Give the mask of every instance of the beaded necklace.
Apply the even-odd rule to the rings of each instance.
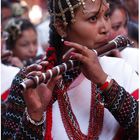
[[[102,129],[103,123],[103,117],[104,113],[103,109],[104,107],[99,102],[95,100],[96,93],[96,87],[93,83],[92,86],[91,100],[90,111],[90,116],[88,130],[88,134],[86,135],[81,132],[78,122],[75,115],[74,114],[72,110],[68,95],[67,94],[66,92],[62,92],[62,90],[57,90],[57,98],[63,123],[67,134],[70,140],[98,140],[98,137]],[[51,132],[52,124],[52,106],[50,106],[47,112],[47,118],[46,129],[46,133],[45,140],[52,140]],[[66,90],[67,89],[63,90],[66,91]]]
[[[99,104],[99,103],[95,101],[95,86],[96,85],[92,84],[91,102],[90,109],[90,116],[88,130],[88,134],[86,135],[81,132],[80,127],[76,118],[76,117],[73,112],[71,106],[67,93],[64,93],[63,96],[59,94],[58,95],[58,101],[60,110],[63,123],[68,136],[70,140],[98,140],[99,133],[101,132],[103,121],[103,106]]]

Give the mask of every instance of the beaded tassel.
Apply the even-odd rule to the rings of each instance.
[[[62,5],[60,1],[60,0],[58,1],[58,5],[62,16],[63,22],[64,20],[64,25],[67,25],[68,24],[66,20],[65,13],[65,12],[62,7]]]
[[[69,5],[70,13],[71,11],[72,22],[75,22],[74,15],[74,10],[69,0],[66,0],[68,7]]]
[[[84,10],[86,6],[85,7],[85,2],[86,1],[82,0],[81,1],[83,8]]]

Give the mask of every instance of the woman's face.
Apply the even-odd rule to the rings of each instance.
[[[23,31],[21,36],[16,42],[15,46],[12,51],[13,51],[14,56],[16,56],[20,58],[18,59],[24,60],[28,60],[30,58],[34,58],[36,56],[37,50],[37,35],[35,31],[31,28]]]
[[[71,26],[67,31],[67,36],[66,40],[72,41],[88,47],[89,48],[95,48],[95,49],[107,43],[109,39],[110,33],[109,34],[110,27],[109,10],[109,5],[105,2],[101,3],[101,0],[96,0],[94,3],[90,0],[86,0],[85,3],[85,9],[81,6],[75,15],[76,22],[73,24]]]
[[[111,20],[111,39],[114,39],[116,36],[121,34],[122,35],[128,36],[126,35],[128,34],[127,27],[127,17],[125,11],[122,9],[115,9],[110,18]]]

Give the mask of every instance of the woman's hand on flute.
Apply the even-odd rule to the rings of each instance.
[[[100,85],[104,84],[105,81],[107,77],[107,75],[103,70],[99,62],[96,52],[87,48],[86,46],[83,46],[79,44],[71,42],[66,41],[65,40],[64,45],[75,49],[69,49],[72,51],[68,51],[63,57],[64,60],[68,59],[68,57],[72,59],[75,59],[81,62],[82,63],[81,68],[82,71],[85,76],[90,80],[96,84]]]
[[[35,88],[30,88],[26,90],[23,94],[27,107],[27,110],[31,118],[36,121],[40,121],[42,117],[43,112],[46,110],[47,106],[48,105],[50,101],[52,96],[52,92],[55,85],[58,79],[60,79],[61,76],[56,76],[58,77],[53,78],[46,84],[42,83]],[[46,67],[50,64],[46,61],[43,61],[39,64],[34,64],[26,68],[26,73],[27,71],[26,77],[33,76],[33,77],[37,75],[37,76],[41,76],[42,72],[45,72],[45,67]]]

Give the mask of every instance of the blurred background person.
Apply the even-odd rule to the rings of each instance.
[[[1,3],[1,19],[2,25],[6,24],[6,23],[12,16],[12,11],[11,4],[7,1],[2,0]]]
[[[125,6],[121,1],[117,0],[109,0],[110,4],[110,15],[111,27],[110,34],[111,32],[110,40],[114,39],[116,36],[121,35],[128,36],[131,42],[133,42],[133,45],[130,46],[125,48],[124,50],[120,51],[116,49],[117,50],[110,51],[112,52],[108,55],[112,56],[121,57],[125,59],[133,68],[137,73],[139,70],[139,58],[138,60],[139,56],[139,50],[137,49],[138,43],[138,28],[137,24],[129,20],[130,19],[128,13],[128,12]],[[135,40],[133,34],[133,40],[132,38],[132,30],[135,35]],[[134,29],[135,27],[135,31]]]
[[[134,22],[138,23],[138,15],[139,11],[138,13],[139,9],[138,10],[139,6],[138,8],[139,4],[138,0],[121,0],[122,2],[125,6],[128,12],[130,20]]]
[[[22,68],[22,67],[27,65],[31,64],[31,60],[36,58],[37,54],[38,47],[37,36],[36,28],[35,27],[29,20],[18,18],[19,19],[14,19],[10,20],[8,24],[6,25],[5,30],[9,35],[7,40],[6,41],[6,45],[7,49],[12,51],[13,52],[13,56],[11,60],[10,58],[8,62],[12,65]],[[28,63],[29,61],[29,64]]]
[[[45,2],[42,0],[33,1],[19,0],[21,1],[15,0],[10,0],[8,1],[4,0],[9,4],[7,5],[11,7],[10,8],[11,12],[10,11],[11,16],[9,17],[20,18],[31,20],[29,21],[34,25],[37,31],[38,37],[37,35],[38,41],[38,48],[37,55],[44,54],[46,50],[46,48],[50,45],[48,44],[49,32],[49,16],[47,7],[46,2]],[[3,22],[2,21],[3,27],[3,29],[6,24]]]
[[[128,37],[134,42],[134,46],[135,48],[139,48],[139,33],[138,26],[135,22],[129,21],[128,24]]]
[[[114,39],[116,36],[122,34],[120,35],[124,35],[127,36],[128,32],[127,24],[128,20],[128,15],[126,10],[124,6],[124,5],[121,4],[121,2],[112,0],[110,0],[110,12],[111,28],[111,39]]]
[[[111,39],[114,39],[116,36],[121,34],[129,37],[134,43],[134,47],[136,47],[137,49],[139,41],[138,40],[138,25],[134,22],[130,20],[127,9],[126,9],[124,4],[119,1],[112,1],[110,0],[110,11],[111,27]]]

